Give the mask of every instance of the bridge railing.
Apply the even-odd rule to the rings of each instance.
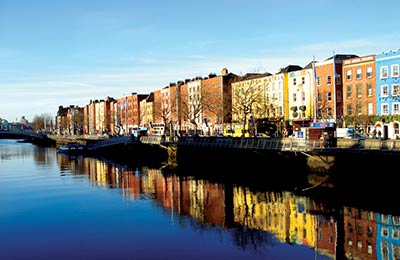
[[[94,149],[115,144],[135,142],[139,142],[146,144],[163,146],[173,144],[180,146],[205,147],[221,147],[241,149],[254,149],[301,152],[317,151],[348,152],[366,152],[370,151],[377,152],[398,152],[400,156],[400,140],[395,140],[367,139],[363,140],[338,138],[334,144],[328,145],[324,142],[319,140],[309,140],[293,138],[252,138],[230,137],[182,137],[144,136],[137,138],[130,136],[119,136],[105,139],[97,142],[88,149]]]
[[[16,135],[30,137],[39,139],[43,139],[47,137],[47,134],[42,132],[38,132],[33,130],[23,129],[25,130],[12,129],[14,130],[1,131],[0,133],[11,135]]]
[[[383,152],[400,152],[400,140],[391,140],[369,139],[362,140],[352,139],[337,139],[335,143],[328,144],[320,140],[310,140],[291,138],[241,138],[219,137],[186,137],[184,138],[179,138],[177,144],[183,146],[206,147],[224,147],[244,149],[259,149],[268,150],[291,151],[303,151],[301,152],[328,150],[334,150],[338,152],[348,152],[371,151],[373,150]]]
[[[183,138],[180,138],[177,144],[182,146],[213,147],[225,147],[229,148],[250,149],[265,149],[269,150],[292,151],[309,151],[314,149],[319,146],[319,142],[315,141],[307,141],[303,139],[296,139],[264,138],[231,138],[217,137],[213,138],[193,137],[187,137]]]
[[[88,146],[88,149],[93,150],[103,147],[119,144],[128,143],[132,142],[132,140],[131,136],[120,136],[118,137],[114,137],[107,139],[102,140]]]
[[[162,136],[141,136],[140,138],[140,142],[146,144],[152,144],[159,145],[161,144],[163,140]]]

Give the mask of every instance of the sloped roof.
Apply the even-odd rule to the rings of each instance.
[[[277,74],[282,73],[286,73],[294,71],[300,70],[304,69],[301,66],[297,65],[288,65],[287,67],[280,69],[277,73]]]
[[[265,73],[246,73],[245,75],[241,76],[241,80],[247,80],[259,78],[269,76],[273,74],[267,72]]]
[[[335,58],[335,60],[339,60],[341,61],[345,59],[360,57],[358,55],[352,54],[335,54],[335,55],[330,57],[325,60],[325,61],[333,59],[334,56]]]
[[[305,66],[304,67],[303,69],[312,69],[313,67],[313,63],[316,63],[318,61],[314,61],[314,60],[310,62]]]
[[[146,99],[146,102],[153,102],[154,100],[154,92],[151,92]]]

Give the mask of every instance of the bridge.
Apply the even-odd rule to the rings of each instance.
[[[395,140],[389,139],[385,140],[377,139],[367,139],[363,140],[338,138],[335,145],[329,146],[324,145],[320,140],[309,140],[294,138],[267,138],[213,137],[180,137],[144,136],[137,138],[130,136],[118,136],[114,137],[94,136],[67,136],[51,135],[44,133],[39,133],[32,131],[15,131],[0,131],[0,138],[25,139],[34,143],[47,142],[51,141],[55,143],[81,143],[86,144],[88,149],[93,151],[101,148],[115,145],[133,143],[141,143],[151,145],[156,145],[165,148],[172,145],[180,146],[219,148],[266,150],[288,152],[296,152],[326,154],[349,153],[372,153],[396,155],[400,155],[400,140]]]
[[[47,133],[36,132],[32,130],[15,130],[7,131],[1,130],[0,133],[0,139],[23,139],[29,142],[39,145],[43,144],[44,145],[48,145],[53,142],[50,138],[49,140]]]

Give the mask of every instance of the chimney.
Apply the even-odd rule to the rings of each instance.
[[[227,68],[223,68],[221,72],[221,75],[227,75],[228,73],[228,69]]]

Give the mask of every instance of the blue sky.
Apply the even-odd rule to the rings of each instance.
[[[96,99],[103,99],[108,96],[116,98],[126,93],[136,92],[140,94],[146,94],[165,87],[168,83],[213,73],[219,74],[224,66],[231,72],[239,75],[251,72],[267,72],[274,73],[280,68],[292,64],[304,66],[314,58],[322,61],[334,54],[349,53],[361,56],[399,49],[400,35],[396,18],[400,9],[400,1],[386,0],[314,0],[304,1],[292,0],[282,1],[260,0],[203,0],[199,1],[181,0],[152,0],[146,1],[122,0],[0,0],[0,86],[1,92],[0,117],[13,122],[24,116],[31,122],[36,115],[47,114],[55,116],[59,106],[79,105],[83,106]]]

